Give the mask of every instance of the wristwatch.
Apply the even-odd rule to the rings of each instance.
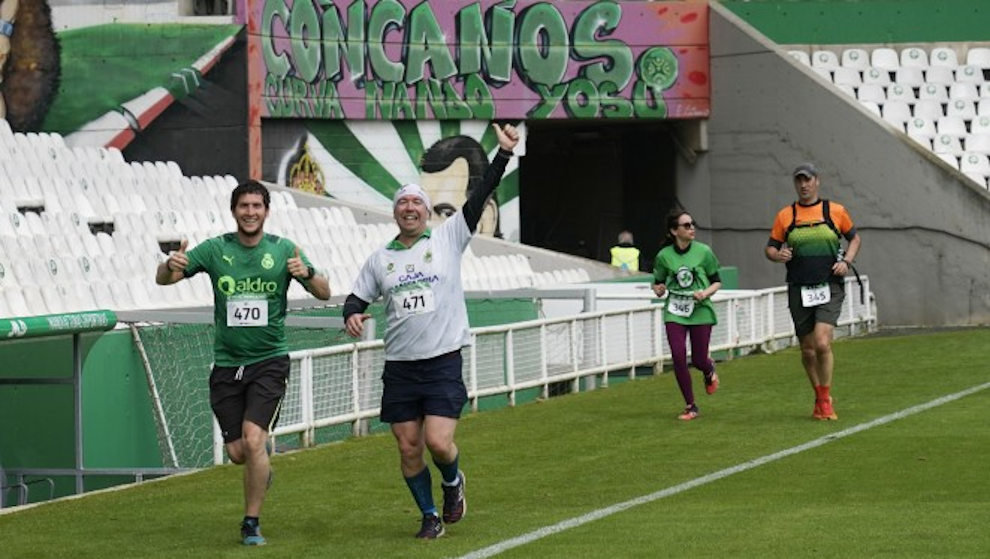
[[[8,37],[12,36],[14,29],[13,23],[9,21],[4,19],[0,19],[0,35],[4,35]]]
[[[311,265],[307,267],[307,275],[302,278],[303,279],[307,281],[312,279],[316,274],[315,269],[315,268]]]

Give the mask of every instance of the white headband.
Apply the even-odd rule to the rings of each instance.
[[[429,197],[420,185],[414,183],[410,183],[403,186],[395,193],[393,201],[393,207],[395,207],[400,199],[405,196],[413,196],[419,198],[427,208],[428,211],[432,213],[432,205]]]

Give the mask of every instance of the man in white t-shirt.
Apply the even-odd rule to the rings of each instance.
[[[393,214],[400,231],[397,237],[371,255],[365,263],[343,308],[347,332],[356,338],[361,335],[368,305],[383,296],[386,313],[385,358],[381,419],[390,425],[399,447],[402,474],[423,516],[417,538],[432,539],[444,534],[444,525],[458,522],[466,511],[464,474],[458,468],[459,453],[453,437],[467,394],[462,375],[461,348],[471,343],[460,271],[462,255],[476,230],[485,205],[501,178],[520,136],[514,126],[493,124],[500,148],[484,175],[481,185],[472,191],[461,209],[433,230],[428,225],[432,206],[426,192],[417,184],[406,184],[395,194]],[[433,501],[431,474],[424,458],[427,448],[441,474],[444,499],[442,520]]]

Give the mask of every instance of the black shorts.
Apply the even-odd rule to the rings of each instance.
[[[429,415],[458,419],[467,400],[467,394],[462,375],[462,355],[458,350],[428,359],[413,361],[386,361],[382,378],[384,386],[380,419],[386,423],[399,423],[419,419]]]
[[[248,420],[270,431],[277,421],[281,403],[286,391],[290,367],[290,360],[287,354],[242,367],[214,366],[209,379],[210,393],[210,403],[221,430],[225,444],[242,438],[242,422]]]
[[[825,323],[835,326],[840,316],[845,294],[844,285],[830,282],[830,302],[814,307],[803,307],[800,285],[788,285],[788,303],[790,312],[794,325],[796,335],[800,338],[812,332],[816,323]]]

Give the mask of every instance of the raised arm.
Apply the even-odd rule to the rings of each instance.
[[[515,127],[507,124],[503,128],[494,122],[492,125],[498,138],[499,150],[493,160],[486,169],[482,182],[477,188],[472,189],[462,208],[463,215],[470,231],[475,232],[487,201],[499,183],[514,149],[519,140],[519,133]]]

